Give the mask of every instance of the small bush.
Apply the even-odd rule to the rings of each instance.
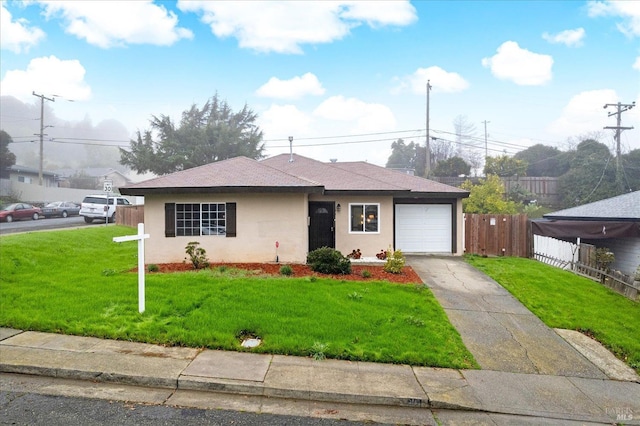
[[[397,250],[393,251],[389,250],[385,265],[384,264],[383,270],[390,273],[398,274],[402,273],[402,270],[405,264],[405,259],[403,254],[401,250]]]
[[[337,250],[327,247],[322,247],[309,253],[307,257],[307,263],[313,271],[325,274],[349,274],[351,271],[351,262]]]
[[[204,268],[209,266],[209,262],[206,256],[206,251],[204,248],[198,247],[200,243],[196,241],[192,241],[184,248],[191,261],[194,269],[199,269]]]
[[[610,272],[610,268],[611,264],[615,261],[615,255],[608,249],[610,248],[602,247],[596,249],[592,256],[592,262],[595,262],[596,268],[602,270],[606,272]]]
[[[371,272],[365,269],[361,272],[361,276],[364,278],[371,278],[372,275]]]
[[[289,265],[285,265],[281,266],[279,271],[281,275],[287,276],[291,276],[293,274],[293,270],[291,266]]]
[[[148,272],[158,272],[159,270],[159,266],[156,264],[149,264],[148,267]]]

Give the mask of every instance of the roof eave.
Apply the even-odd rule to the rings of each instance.
[[[140,196],[162,194],[173,194],[177,193],[186,194],[232,193],[322,193],[324,189],[322,186],[292,186],[288,187],[276,186],[266,186],[262,187],[250,186],[227,186],[225,187],[165,187],[143,188],[131,188],[125,187],[119,188],[121,194],[132,196]]]
[[[565,220],[580,221],[603,222],[640,222],[640,218],[631,218],[609,217],[596,217],[574,216],[555,216],[543,215],[543,219],[554,220]]]

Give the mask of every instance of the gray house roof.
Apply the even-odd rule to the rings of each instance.
[[[245,157],[238,157],[177,172],[120,188],[120,192],[125,195],[142,195],[154,193],[195,192],[290,192],[329,193],[333,192],[363,194],[373,193],[407,197],[420,196],[463,198],[468,196],[468,191],[370,164],[362,162],[348,163],[325,163],[298,155],[283,154],[260,161],[253,160]]]
[[[546,214],[543,217],[547,219],[572,220],[607,221],[640,221],[640,191],[633,192],[602,200],[579,206]]]

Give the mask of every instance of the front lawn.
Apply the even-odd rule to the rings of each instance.
[[[304,356],[315,355],[333,358],[456,368],[477,368],[477,365],[428,288],[422,286],[369,281],[357,282],[301,277],[266,277],[228,268],[177,273],[146,275],[146,312],[138,314],[137,274],[129,271],[137,265],[137,243],[113,243],[111,237],[136,233],[133,229],[120,226],[96,226],[77,230],[30,233],[0,237],[0,326],[4,327],[138,341],[151,343],[241,351],[239,336],[244,333],[258,335],[264,343],[251,351]]]
[[[626,298],[591,280],[560,269],[552,267],[534,260],[513,257],[485,258],[477,256],[466,256],[468,262],[494,279],[509,291],[546,324],[551,327],[582,331],[592,336],[638,372],[640,372],[640,304]]]

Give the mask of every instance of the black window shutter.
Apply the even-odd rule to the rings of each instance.
[[[226,237],[236,237],[236,203],[226,203]]]
[[[176,223],[175,216],[175,203],[165,203],[165,237],[176,237],[175,221]]]

